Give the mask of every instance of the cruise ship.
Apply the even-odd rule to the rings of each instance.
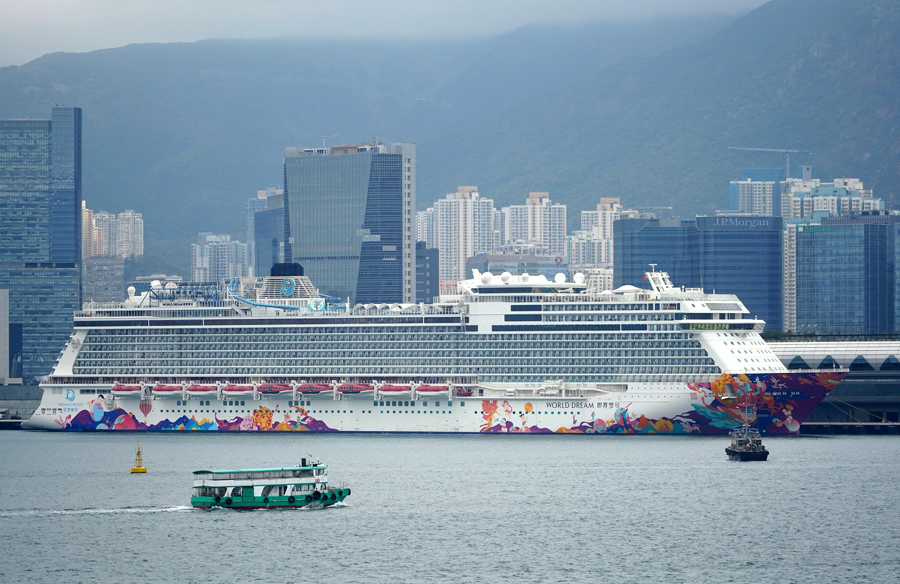
[[[139,295],[129,287],[127,301],[113,305],[87,304],[74,317],[74,332],[47,378],[40,406],[25,428],[79,431],[170,431],[665,434],[724,434],[742,424],[741,400],[755,402],[753,423],[762,434],[796,434],[807,415],[844,376],[840,370],[789,372],[760,336],[765,323],[752,315],[736,296],[674,286],[666,273],[652,270],[645,275],[651,289],[623,286],[615,290],[590,290],[583,274],[554,277],[482,273],[458,283],[456,294],[439,296],[433,304],[351,304],[321,294],[304,275],[236,279],[210,288],[157,284]]]

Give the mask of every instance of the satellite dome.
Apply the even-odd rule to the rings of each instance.
[[[151,288],[156,289],[163,287],[160,281],[161,280],[153,280],[151,283]]]
[[[176,289],[177,288],[177,284],[173,282],[169,282],[165,285],[165,289],[170,290]]]
[[[511,281],[512,276],[510,272],[503,272],[500,277],[501,281],[505,283],[509,283],[510,279]]]
[[[492,273],[488,272],[482,274],[481,279],[482,284],[488,285],[492,282],[493,278],[494,277]]]
[[[136,290],[134,286],[129,286],[127,289],[128,298],[129,297],[134,297],[136,292]]]
[[[563,284],[566,280],[566,276],[562,273],[557,273],[554,278],[555,282],[559,284]]]
[[[578,284],[583,284],[585,280],[585,275],[579,272],[574,275],[573,281]]]
[[[527,273],[523,273],[520,278],[523,283],[528,282],[530,277],[530,275],[526,272]]]

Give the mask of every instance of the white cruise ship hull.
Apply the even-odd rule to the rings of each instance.
[[[807,415],[845,375],[841,373],[788,373],[723,375],[711,383],[632,383],[624,390],[591,397],[551,396],[518,397],[512,389],[504,396],[419,396],[415,400],[408,396],[338,395],[330,393],[306,396],[294,394],[196,397],[185,394],[169,396],[113,396],[109,386],[44,385],[44,399],[33,417],[22,426],[31,429],[83,431],[341,432],[461,433],[698,434],[724,434],[741,424],[742,409],[733,395],[733,388],[756,395],[756,426],[763,434],[796,434]]]

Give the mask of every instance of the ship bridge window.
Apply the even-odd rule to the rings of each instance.
[[[833,369],[841,367],[833,358],[831,355],[827,355],[820,363],[818,367],[820,369]]]

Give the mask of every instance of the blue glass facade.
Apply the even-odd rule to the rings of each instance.
[[[897,271],[900,252],[897,235],[900,228],[900,217],[876,214],[847,217],[824,218],[821,225],[801,225],[797,227],[796,259],[797,329],[803,333],[838,334],[862,334],[873,335],[897,331]]]
[[[649,284],[642,278],[651,263],[657,264],[656,270],[669,272],[674,285],[702,288],[708,292],[736,294],[753,315],[765,320],[769,330],[781,330],[783,326],[782,302],[783,298],[783,221],[777,217],[718,217],[698,217],[692,221],[631,219],[618,220],[614,224],[614,287],[626,284],[649,288]]]
[[[284,208],[278,208],[255,212],[254,255],[255,276],[262,277],[271,275],[272,265],[283,262],[284,220]]]
[[[404,181],[404,154],[371,150],[343,154],[309,155],[298,149],[290,148],[285,151],[285,261],[300,263],[321,293],[340,298],[349,298],[351,303],[399,303],[403,301]]]
[[[53,108],[51,120],[0,121],[0,288],[10,289],[10,345],[17,349],[11,357],[11,375],[24,377],[27,381],[48,374],[73,329],[73,313],[80,305],[79,265],[81,253],[81,110],[77,108]]]
[[[424,241],[416,242],[416,297],[418,302],[431,303],[440,293],[439,286],[440,282],[439,277],[439,250],[436,248],[427,248]]]

